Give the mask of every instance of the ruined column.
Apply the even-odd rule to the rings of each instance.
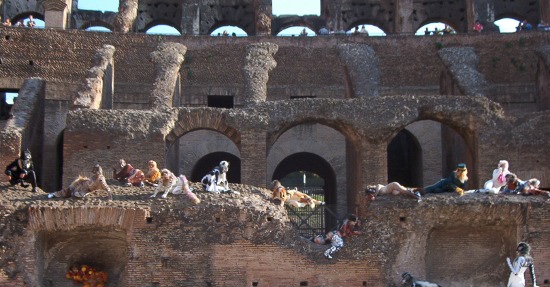
[[[542,111],[550,109],[550,46],[545,46],[538,49],[537,52],[539,59],[537,65],[537,70],[536,74],[537,78],[538,98],[538,109]]]
[[[126,33],[132,31],[136,19],[138,14],[138,0],[119,0],[119,10],[114,22],[114,31]]]
[[[546,23],[550,22],[550,0],[540,0],[539,4],[540,14],[540,20],[546,22]]]
[[[189,0],[191,1],[186,1],[182,3],[181,28],[181,35],[200,35],[200,4],[198,0]]]
[[[151,95],[149,98],[149,108],[154,109],[173,108],[173,97],[176,90],[177,82],[180,68],[184,61],[184,57],[187,50],[186,46],[178,43],[169,42],[159,44],[156,51],[152,52],[150,55],[155,67],[155,78]]]
[[[494,24],[495,18],[495,13],[494,0],[468,0],[468,14],[472,16],[468,18],[468,31],[472,31],[475,21],[480,21],[484,27],[483,32],[499,32],[499,28]]]
[[[343,61],[347,69],[347,73],[352,86],[351,96],[359,98],[378,96],[379,92],[380,74],[378,60],[374,50],[370,46],[362,44],[340,44],[338,47],[340,57]]]
[[[413,6],[413,0],[397,0],[396,10],[394,14],[396,19],[394,20],[395,26],[395,34],[403,33],[407,33],[414,34],[413,22],[411,16],[414,9]]]
[[[267,150],[265,141],[259,140],[257,139],[266,139],[265,129],[255,129],[251,130],[242,131],[241,138],[241,183],[256,186],[265,186],[267,174],[267,157],[266,159]]]
[[[444,48],[438,51],[438,54],[452,76],[452,80],[447,84],[452,85],[457,85],[463,95],[476,96],[486,96],[489,89],[489,84],[485,79],[482,73],[478,71],[477,67],[479,63],[479,59],[473,47],[453,47],[451,48]],[[441,92],[453,90],[453,88],[448,86],[449,87],[440,87]]]
[[[64,29],[66,28],[69,10],[68,7],[67,0],[45,0],[43,3],[44,9],[44,13],[45,27],[50,28]]]
[[[269,79],[269,71],[276,67],[277,64],[273,56],[278,50],[278,45],[271,43],[263,42],[248,45],[245,60],[243,71],[244,77],[244,96],[245,106],[264,101],[267,99],[267,83]]]
[[[115,50],[114,46],[109,45],[105,45],[94,54],[93,65],[87,72],[85,83],[73,100],[73,103],[71,109],[81,108],[90,109],[95,109],[112,107],[112,102],[114,87],[114,64],[113,55]],[[106,99],[110,99],[111,103],[101,103]]]
[[[328,29],[334,29],[335,32],[342,29],[346,29],[342,23],[342,19],[341,6],[343,1],[325,0],[321,0],[321,17],[325,19]]]
[[[259,36],[260,35],[268,36],[271,35],[271,31],[272,25],[271,26],[272,16],[272,9],[271,0],[256,0],[256,4],[255,15],[256,19],[255,24],[255,35]]]

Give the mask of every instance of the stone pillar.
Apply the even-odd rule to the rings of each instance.
[[[538,91],[538,109],[541,111],[550,110],[550,46],[545,46],[538,49],[537,52],[539,59],[537,65],[537,74],[536,72],[537,82],[536,80]]]
[[[379,94],[380,73],[378,65],[378,59],[374,51],[370,46],[363,44],[339,44],[338,48],[340,56],[344,63],[345,63],[352,87],[353,91],[350,93],[352,97],[362,98],[367,97],[378,96]]]
[[[244,131],[241,135],[241,183],[244,184],[256,186],[265,186],[267,174],[267,162],[266,153],[267,155],[266,141],[258,140],[259,139],[266,139],[265,129],[260,129],[258,130],[250,130]]]
[[[138,14],[138,0],[119,0],[119,10],[114,22],[114,31],[121,32],[125,33],[133,31],[134,24]]]
[[[69,10],[68,7],[72,7],[71,6],[70,0],[45,0],[43,3],[44,9],[44,13],[45,27],[50,28],[64,29],[66,28]]]
[[[383,143],[372,144],[365,139],[361,141],[361,147],[362,151],[360,154],[361,157],[358,169],[358,176],[361,177],[360,183],[362,184],[361,188],[356,191],[355,197],[348,200],[351,203],[365,203],[363,190],[364,191],[367,185],[378,184],[383,184],[387,183],[387,145]],[[348,206],[351,213],[356,209],[358,214],[364,214],[368,206],[365,204],[360,204],[356,206]]]
[[[114,89],[114,64],[113,55],[115,51],[114,46],[109,45],[105,45],[95,53],[93,67],[89,69],[87,73],[84,85],[73,100],[72,109],[80,108],[93,109],[98,109],[102,107],[112,107],[112,101],[113,97],[112,93]],[[109,100],[110,99],[111,103],[102,103],[103,100]],[[106,82],[107,87],[103,86]]]
[[[179,77],[179,71],[183,62],[187,49],[184,45],[177,43],[169,43],[162,43],[157,46],[157,50],[150,54],[151,59],[154,63],[155,69],[155,79],[152,92],[149,101],[149,108],[154,109],[173,108],[173,98]]]
[[[256,4],[255,15],[256,19],[255,24],[255,36],[267,36],[271,35],[271,31],[272,25],[271,26],[272,16],[272,7],[271,0],[257,0]]]
[[[550,22],[550,0],[540,0],[539,4],[540,12],[540,20],[545,22],[548,23]]]
[[[265,101],[267,97],[267,84],[269,77],[269,71],[275,68],[277,64],[273,56],[278,50],[278,45],[271,43],[263,42],[248,45],[245,60],[243,71],[244,75],[244,98],[245,105],[250,105],[259,102]]]
[[[343,27],[342,20],[341,6],[342,1],[326,0],[321,0],[321,17],[325,19],[328,30],[332,29],[336,31],[348,28],[347,27]]]
[[[483,32],[499,32],[499,28],[494,24],[495,18],[495,13],[494,0],[467,0],[468,6],[468,31],[472,31],[475,21],[479,20],[482,24],[484,28]]]
[[[397,0],[396,10],[394,14],[395,16],[394,22],[395,24],[395,34],[406,33],[413,34],[417,31],[414,31],[413,23],[411,15],[414,9],[413,6],[413,0]]]
[[[198,0],[191,0],[189,1],[185,1],[182,4],[181,32],[182,35],[200,35],[200,3]]]

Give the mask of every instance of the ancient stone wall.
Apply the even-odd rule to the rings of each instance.
[[[12,286],[70,286],[71,282],[65,278],[65,272],[73,264],[90,264],[109,273],[109,286],[195,286],[199,285],[222,286],[226,285],[243,286],[323,286],[327,284],[347,286],[400,286],[400,273],[407,271],[418,277],[446,286],[500,286],[506,282],[508,275],[504,258],[513,255],[517,241],[528,241],[533,247],[532,254],[537,265],[536,271],[540,286],[545,286],[550,274],[543,266],[549,265],[550,251],[546,246],[548,219],[548,203],[543,197],[524,197],[516,195],[469,195],[462,197],[449,194],[427,196],[421,203],[401,197],[383,196],[368,204],[364,193],[358,194],[359,216],[363,219],[362,234],[346,239],[344,247],[331,262],[321,254],[329,246],[319,246],[299,237],[283,208],[273,205],[269,200],[269,191],[250,186],[232,185],[241,195],[220,195],[198,192],[202,204],[190,206],[181,195],[170,195],[167,200],[150,199],[153,188],[123,188],[110,181],[114,195],[113,201],[104,201],[105,193],[95,194],[86,199],[47,200],[45,193],[32,194],[0,184],[2,246],[0,284]]]

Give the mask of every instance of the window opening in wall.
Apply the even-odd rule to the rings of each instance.
[[[415,35],[420,36],[440,35],[455,34],[457,33],[455,29],[451,26],[441,22],[432,22],[434,23],[429,23],[422,26],[416,31]]]
[[[152,26],[151,28],[147,29],[146,34],[155,35],[181,35],[181,33],[175,28],[171,26],[167,25],[161,25]]]
[[[226,108],[230,109],[234,107],[234,97],[232,96],[220,96],[210,95],[209,97],[208,95],[207,103],[208,107],[221,108]]]
[[[113,32],[110,29],[102,26],[90,26],[86,28],[85,31],[102,32]]]
[[[377,26],[368,24],[359,24],[346,31],[346,35],[350,35],[369,36],[386,36],[386,34],[382,29]]]
[[[518,28],[520,25],[520,21],[516,19],[510,18],[503,18],[494,22],[495,25],[499,27],[500,33],[513,33],[517,32]],[[532,22],[531,25],[533,26]]]
[[[236,26],[223,26],[217,28],[213,31],[211,32],[210,36],[224,36],[241,37],[245,37],[249,35],[242,29]]]
[[[18,96],[18,91],[10,90],[0,90],[0,120],[6,120],[10,118],[11,118],[11,110]]]
[[[87,0],[78,0],[78,4],[77,8],[81,10],[89,10],[107,12],[118,12],[119,2],[120,1],[107,1]]]
[[[308,27],[302,26],[292,26],[294,27],[289,27],[282,30],[276,35],[279,36],[288,36],[292,37],[299,36],[316,36],[316,32],[312,30]]]
[[[320,16],[321,9],[321,5],[320,0],[302,0],[298,1],[294,0],[272,0],[272,14],[277,16],[286,15],[300,15],[298,16],[307,15],[313,15]]]
[[[34,28],[39,28],[43,29],[45,26],[45,22],[41,19],[42,15],[35,13],[23,13],[25,14],[20,14],[11,19],[11,26],[15,27]]]

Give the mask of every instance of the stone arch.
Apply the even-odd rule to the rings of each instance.
[[[274,158],[275,152],[288,155],[300,152],[306,152],[315,153],[331,164],[336,173],[337,189],[338,196],[336,209],[339,214],[346,214],[352,207],[352,203],[355,199],[356,193],[362,185],[362,176],[360,168],[361,158],[361,142],[359,134],[350,126],[344,125],[335,121],[325,119],[316,118],[312,119],[289,119],[289,121],[281,124],[275,123],[269,126],[278,126],[278,129],[267,133],[268,172],[268,181],[271,180],[274,168],[272,166],[283,160]],[[282,147],[278,144],[279,139],[288,140],[290,138],[282,136],[299,127],[306,129],[312,129],[301,132],[307,135],[300,139],[292,134],[291,140],[294,138],[300,140],[291,145],[287,143],[287,147],[281,146],[287,150],[279,151],[275,150]],[[325,135],[323,141],[330,140],[332,144],[324,144],[324,148],[332,150],[322,152],[322,148],[316,146],[316,137],[320,137]],[[310,140],[306,138],[309,131],[312,136]],[[300,148],[304,146],[309,148]],[[341,147],[341,151],[337,149]]]
[[[495,20],[507,17],[517,19],[520,21],[527,19],[527,21],[535,26],[540,21],[541,13],[542,1],[529,1],[529,5],[526,5],[526,1],[517,1],[495,0],[494,7]]]
[[[241,163],[240,158],[228,152],[219,151],[217,152],[210,153],[200,158],[193,166],[192,171],[188,174],[190,174],[190,181],[195,182],[200,182],[203,176],[210,172],[214,167],[219,165],[222,160],[229,162],[229,170],[227,174],[227,179],[229,183],[241,183]]]
[[[40,13],[33,11],[28,11],[17,14],[10,19],[12,23],[12,25],[16,25],[17,22],[25,19],[32,15],[35,19],[39,19],[40,20],[45,21],[44,15]]]
[[[428,128],[428,132],[436,140],[440,137],[441,149],[441,158],[440,165],[441,169],[438,176],[437,170],[433,170],[430,174],[424,174],[424,185],[429,184],[442,177],[446,177],[455,168],[457,163],[466,163],[470,172],[468,173],[469,181],[469,187],[479,186],[478,177],[477,173],[478,169],[477,153],[478,153],[476,142],[478,142],[476,127],[470,126],[466,123],[457,122],[453,120],[443,119],[438,116],[431,115],[429,116],[422,116],[407,125],[408,126],[423,120],[430,120],[440,124]],[[427,160],[424,154],[422,162]],[[441,133],[437,136],[438,130],[439,128]],[[427,144],[423,142],[420,146],[424,146]],[[425,146],[422,150],[426,150]],[[420,137],[416,136],[417,140]]]
[[[164,25],[172,27],[177,30],[180,34],[182,34],[181,27],[176,26],[176,25],[168,20],[164,19],[156,19],[158,20],[154,20],[148,23],[141,29],[138,31],[141,32],[146,33],[147,31],[155,26],[160,25]]]
[[[516,12],[511,11],[507,11],[500,14],[496,15],[495,16],[495,22],[501,19],[508,18],[514,19],[519,21],[521,22],[526,17]]]
[[[192,181],[198,181],[221,161],[224,160],[230,162],[230,171],[228,175],[229,181],[233,183],[241,183],[241,171],[240,151],[227,136],[217,131],[205,129],[199,129],[184,134],[179,140],[178,146],[174,152],[178,162],[173,164],[177,167],[172,171],[189,176]]]
[[[208,35],[212,34],[215,30],[221,27],[229,26],[236,27],[240,29],[246,33],[248,36],[249,34],[244,28],[240,27],[238,23],[231,22],[225,21],[220,21],[218,22],[217,22],[213,25],[212,25],[208,31]]]
[[[109,285],[116,286],[125,285],[123,282],[124,274],[128,258],[128,249],[127,236],[125,231],[100,228],[94,228],[90,229],[81,229],[69,231],[41,231],[37,233],[37,239],[36,244],[39,251],[38,254],[43,254],[37,259],[41,277],[41,286],[65,286],[67,281],[65,275],[71,266],[76,266],[87,265],[94,268],[98,271],[103,271],[108,273]]]
[[[380,21],[376,19],[358,19],[346,27],[345,31],[348,31],[353,29],[354,27],[364,25],[372,25],[377,27],[383,31],[387,36],[388,34],[388,28],[386,27],[387,23]]]
[[[219,132],[229,138],[237,147],[240,152],[241,140],[241,132],[236,128],[225,123],[224,112],[219,109],[207,108],[209,109],[200,109],[186,110],[180,113],[179,118],[174,127],[166,137],[167,144],[170,146],[179,138],[188,132],[201,129],[207,129]]]
[[[145,32],[152,27],[159,24],[171,26],[178,30],[181,35],[182,31],[180,26],[182,17],[182,10],[183,10],[179,1],[165,1],[151,2],[143,1],[144,3],[139,2],[138,9],[138,14],[136,20],[136,29],[140,32]]]
[[[460,27],[450,19],[442,17],[431,17],[433,18],[428,18],[421,22],[414,30],[415,33],[424,26],[428,24],[434,23],[438,23],[439,22],[447,25],[451,27],[454,31],[459,32],[464,32],[459,29]]]
[[[338,202],[342,200],[338,200],[336,173],[333,166],[324,158],[316,154],[307,152],[299,152],[287,156],[278,163],[271,177],[271,180],[279,180],[289,174],[296,172],[307,172],[315,174],[324,180],[323,193],[324,200],[328,209],[342,217],[347,213]],[[337,225],[337,219],[332,214],[325,212],[324,217],[325,227],[325,232]],[[303,190],[300,185],[297,189]]]
[[[243,30],[250,36],[255,34],[256,9],[255,5],[247,1],[239,0],[235,1],[227,1],[231,3],[219,2],[217,5],[209,4],[202,5],[201,14],[201,19],[205,19],[200,24],[200,29],[199,33],[202,35],[208,35],[216,29],[211,27],[218,27],[227,25],[236,26]]]
[[[111,32],[114,31],[114,26],[110,23],[105,22],[101,21],[93,20],[95,21],[91,21],[83,23],[81,27],[78,29],[85,30],[91,27],[97,27],[95,26],[103,27],[110,30]]]
[[[317,16],[283,16],[281,17],[277,17],[273,20],[272,25],[272,35],[274,36],[278,35],[282,31],[291,27],[306,27],[310,29],[317,34],[322,27],[327,26],[325,21],[321,18]]]

